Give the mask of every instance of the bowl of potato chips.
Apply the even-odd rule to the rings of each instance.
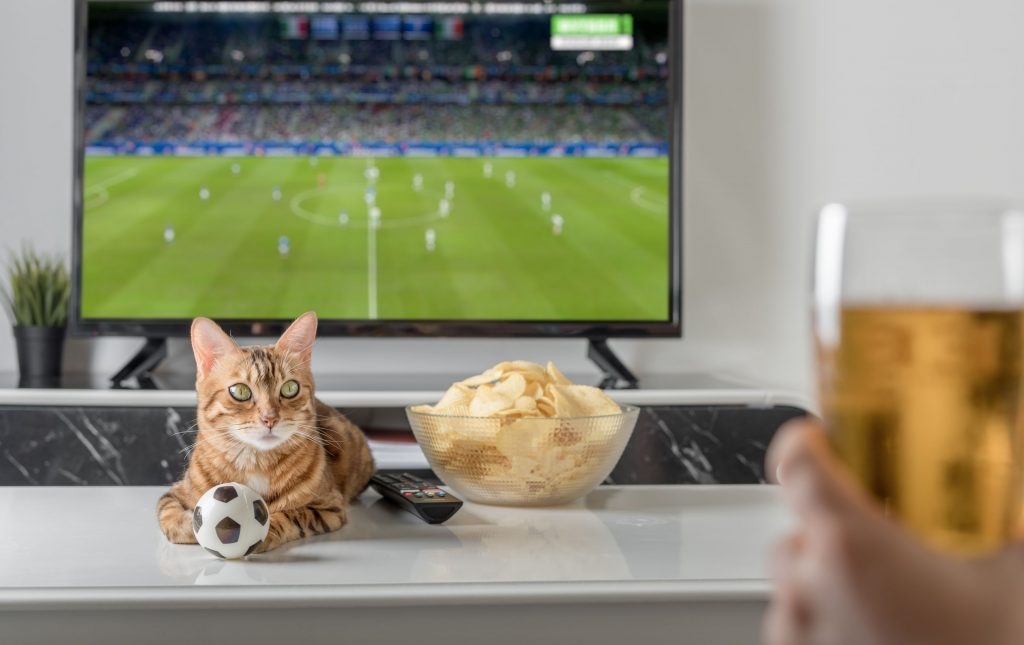
[[[620,406],[599,388],[571,383],[551,362],[545,366],[525,361],[509,361],[452,385],[436,405],[411,405],[406,410],[413,431],[435,474],[466,500],[489,504],[515,506],[542,506],[568,503],[588,493],[608,476],[618,461],[634,429],[640,410],[634,406]]]

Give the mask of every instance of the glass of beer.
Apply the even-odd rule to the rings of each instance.
[[[895,518],[936,548],[968,556],[1004,546],[1015,531],[1021,498],[1022,390],[1022,307],[1024,303],[1024,213],[992,204],[946,202],[942,204],[913,203],[865,206],[826,205],[819,214],[814,273],[813,322],[816,344],[820,401],[834,447],[859,482]]]

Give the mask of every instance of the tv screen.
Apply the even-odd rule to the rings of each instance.
[[[678,197],[673,178],[676,69],[672,0],[594,0],[573,2],[87,2],[80,17],[77,209],[74,312],[79,330],[112,333],[176,332],[197,314],[242,323],[283,321],[311,309],[336,333],[670,335],[679,333]]]

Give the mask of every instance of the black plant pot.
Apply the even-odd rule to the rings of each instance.
[[[32,326],[15,326],[13,329],[15,338],[19,365],[19,384],[23,387],[50,387],[59,384],[62,369],[64,340],[66,333],[65,327]]]

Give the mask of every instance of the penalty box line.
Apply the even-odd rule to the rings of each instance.
[[[377,255],[377,241],[376,230],[370,217],[368,208],[367,217],[367,265],[368,313],[368,319],[375,320],[378,318]]]

